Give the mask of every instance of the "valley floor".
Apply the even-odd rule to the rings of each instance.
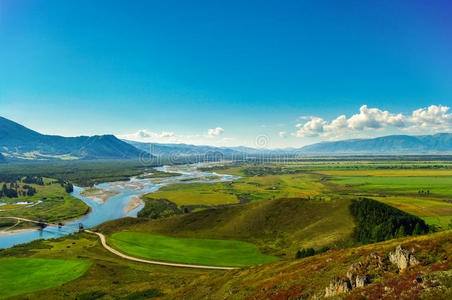
[[[332,295],[354,299],[368,298],[411,299],[450,299],[452,295],[452,231],[448,230],[452,217],[452,205],[450,201],[452,181],[452,168],[448,162],[402,161],[341,161],[305,161],[269,162],[264,165],[244,163],[208,167],[208,171],[241,176],[238,180],[230,182],[196,183],[190,181],[166,186],[157,192],[142,197],[145,207],[137,218],[124,218],[104,223],[93,229],[105,235],[109,246],[128,255],[145,259],[172,262],[241,267],[235,270],[210,270],[178,268],[145,264],[124,259],[106,250],[95,234],[79,233],[53,240],[36,241],[0,251],[0,270],[7,270],[12,265],[20,266],[20,259],[63,259],[69,261],[88,261],[89,265],[71,278],[61,278],[61,282],[43,289],[38,285],[31,284],[25,293],[8,286],[8,281],[0,275],[0,290],[5,289],[9,291],[0,297],[12,296],[17,299],[147,299],[155,297],[166,299],[298,299],[322,297]],[[414,233],[411,223],[404,224],[411,230],[407,232],[400,228],[382,228],[368,234],[384,233],[383,238],[391,240],[365,245],[356,236],[357,217],[350,210],[351,202],[363,197],[384,203],[404,212],[383,208],[382,213],[395,213],[403,222],[427,222],[430,226],[430,234],[403,237]],[[408,268],[400,269],[400,262],[405,254]],[[29,276],[41,277],[41,266]],[[390,224],[385,219],[381,226]]]

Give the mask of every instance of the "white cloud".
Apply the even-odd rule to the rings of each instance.
[[[401,128],[405,126],[404,121],[404,117],[401,113],[396,115],[388,112],[389,111],[383,111],[377,108],[368,108],[366,104],[360,107],[360,113],[354,115],[346,121],[349,128],[357,130],[370,129],[376,129],[388,126],[392,126]]]
[[[287,132],[285,131],[281,131],[280,130],[279,135],[281,138],[285,138],[287,136]]]
[[[427,108],[421,108],[412,112],[412,115],[408,119],[413,125],[407,128],[407,130],[427,130],[431,129],[434,130],[451,131],[452,127],[452,113],[448,113],[450,107],[439,105],[432,105]]]
[[[117,135],[118,138],[123,139],[139,141],[146,141],[154,139],[169,138],[175,137],[175,134],[172,132],[163,131],[160,133],[151,132],[145,129],[141,129],[134,133],[129,134]]]
[[[324,119],[317,117],[311,117],[311,120],[303,124],[300,123],[295,126],[300,129],[295,133],[295,136],[300,137],[314,137],[324,133],[325,129],[325,126],[329,125],[327,123]]]
[[[207,137],[211,138],[221,135],[224,131],[224,129],[220,127],[217,127],[213,129],[208,129],[207,136]]]
[[[312,137],[323,136],[328,137],[333,136],[341,136],[347,133],[357,135],[361,132],[369,130],[382,130],[389,128],[403,130],[448,131],[452,131],[452,113],[448,113],[450,107],[438,105],[432,105],[427,108],[423,108],[413,111],[411,116],[406,116],[400,113],[393,113],[376,108],[368,108],[366,104],[360,107],[360,112],[348,118],[344,115],[340,115],[335,119],[329,122],[319,117],[313,116],[306,117],[302,116],[298,120],[310,120],[304,123],[300,123],[295,126],[299,129],[293,135],[297,137]]]

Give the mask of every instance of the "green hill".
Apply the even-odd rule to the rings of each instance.
[[[354,222],[349,210],[350,200],[309,200],[297,198],[286,198],[259,202],[208,209],[188,214],[179,215],[163,219],[154,220],[126,218],[105,223],[99,226],[100,230],[107,233],[123,231],[145,232],[177,237],[220,239],[234,239],[250,242],[257,245],[261,252],[272,255],[293,257],[298,249],[311,247],[318,249],[327,246],[336,246],[349,242],[354,226]]]
[[[376,244],[337,250],[332,250],[322,254],[302,259],[289,261],[280,261],[224,273],[200,277],[188,285],[171,294],[170,298],[200,299],[322,299],[326,295],[327,287],[329,292],[340,292],[335,299],[451,299],[452,295],[452,230],[428,235],[392,240]],[[400,258],[405,254],[413,258],[405,269],[400,269],[400,265],[391,262],[390,257],[391,253],[397,254],[396,249],[401,245]],[[355,282],[359,275],[361,286],[357,286]]]
[[[123,159],[138,158],[142,152],[131,145],[118,139],[112,135],[81,136],[77,137],[67,137],[52,135],[47,135],[36,132],[10,120],[0,117],[0,152],[12,159],[116,159]]]

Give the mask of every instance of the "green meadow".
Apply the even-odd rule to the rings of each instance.
[[[10,209],[15,207],[11,206],[1,207],[5,210],[0,212],[0,216],[10,216],[27,218],[37,220],[41,217],[44,221],[52,223],[76,218],[82,216],[88,212],[89,208],[83,201],[68,194],[62,186],[58,183],[53,183],[54,179],[44,178],[45,185],[28,184],[36,189],[36,193],[32,196],[20,196],[17,198],[11,198],[3,197],[1,201],[10,203],[22,201],[36,203],[40,201],[40,203],[34,206],[17,209]]]
[[[278,260],[277,257],[261,254],[256,246],[246,242],[231,240],[221,240],[186,238],[176,238],[146,233],[134,232],[118,232],[110,236],[109,241],[113,247],[127,254],[138,257],[154,260],[193,264],[216,266],[221,266],[242,267],[265,263]]]
[[[370,176],[368,177],[361,177],[353,176],[345,177],[341,176],[336,178],[333,182],[341,184],[356,185],[361,185],[354,188],[361,190],[377,190],[381,189],[390,190],[393,192],[408,193],[418,193],[420,192],[444,196],[452,196],[452,176],[444,176],[414,177],[397,177],[393,176],[377,177]]]
[[[74,260],[54,259],[32,258],[7,258],[5,259],[0,259],[0,298],[3,298],[58,286],[82,276],[90,266],[91,262],[87,260]]]

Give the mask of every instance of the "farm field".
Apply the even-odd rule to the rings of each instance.
[[[412,170],[400,169],[394,170],[340,170],[316,171],[320,174],[327,175],[330,182],[336,184],[335,190],[340,191],[345,195],[365,195],[371,198],[387,204],[422,218],[429,224],[446,229],[452,224],[452,202],[450,201],[452,196],[452,170],[444,169],[414,169]]]
[[[417,176],[413,177],[379,176],[370,176],[366,177],[354,176],[336,176],[332,181],[339,184],[346,185],[357,185],[352,188],[359,190],[389,190],[390,192],[405,193],[410,193],[446,196],[452,196],[452,176],[433,176],[425,177]]]
[[[243,178],[230,182],[208,183],[189,183],[173,184],[162,188],[157,192],[148,194],[146,197],[157,198],[163,198],[175,203],[179,206],[184,205],[201,205],[210,206],[239,203],[243,203],[273,199],[278,198],[300,198],[313,197],[320,194],[324,188],[322,184],[317,181],[319,176],[311,174],[303,174],[290,174],[255,176],[244,176]],[[229,174],[229,168],[222,172]],[[242,174],[235,169],[235,173]]]
[[[145,233],[133,232],[119,232],[111,235],[108,240],[117,249],[127,254],[137,257],[154,260],[203,265],[222,266],[241,267],[265,263],[278,260],[278,258],[261,254],[255,245],[241,241],[227,240],[196,239],[192,238],[175,238],[164,236]]]
[[[75,279],[82,275],[90,267],[91,262],[87,260],[69,260],[55,259],[33,258],[8,258],[4,259],[0,259],[0,298],[3,298],[30,292],[54,287]]]

